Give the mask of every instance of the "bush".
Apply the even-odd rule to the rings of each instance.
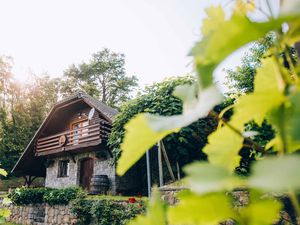
[[[52,189],[46,188],[27,188],[23,187],[21,188],[17,188],[10,193],[9,194],[8,196],[14,204],[19,205],[35,204],[39,204],[44,203],[44,197],[45,193],[50,191]]]
[[[77,187],[73,187],[71,188],[57,189],[53,189],[45,193],[44,198],[44,202],[50,205],[65,205],[69,204],[69,202],[77,198],[78,194],[84,191]]]
[[[12,191],[8,196],[14,204],[18,205],[39,204],[46,203],[50,205],[64,205],[69,204],[69,202],[75,199],[79,194],[83,192],[80,188],[75,187],[62,189],[42,188],[29,188],[21,187],[23,188],[18,188]]]
[[[127,224],[128,221],[136,216],[145,212],[145,205],[142,200],[136,201],[119,201],[107,199],[97,200],[88,200],[83,198],[81,199],[76,199],[73,203],[73,207],[72,212],[77,216],[78,220],[76,224],[79,225],[85,225],[89,224],[98,225],[122,225]]]
[[[93,200],[89,200],[85,199],[85,196],[81,195],[79,195],[73,202],[72,209],[72,213],[77,216],[77,220],[76,224],[79,225],[85,225],[90,224],[90,223],[92,219],[91,209]]]

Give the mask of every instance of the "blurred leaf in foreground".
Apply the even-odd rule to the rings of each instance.
[[[165,204],[161,199],[158,190],[156,190],[152,192],[152,196],[148,204],[147,211],[146,215],[140,215],[130,222],[128,225],[166,225],[166,216],[165,212],[166,208]]]
[[[260,189],[265,191],[284,192],[292,190],[296,191],[300,190],[300,156],[294,155],[288,155],[281,157],[273,157],[265,158],[264,160],[256,162],[253,166],[252,171],[253,175],[249,178],[248,182],[249,186]]]
[[[183,224],[204,225],[202,224],[210,225],[214,225],[220,222],[234,217],[234,213],[230,204],[230,202],[226,195],[222,193],[216,193],[204,195],[196,195],[189,191],[183,191],[178,196],[180,203],[179,205],[173,207],[169,207],[168,212],[168,220],[171,224],[175,225],[179,224]]]
[[[203,152],[207,154],[210,163],[227,168],[229,171],[233,171],[239,164],[241,157],[238,153],[242,147],[244,138],[240,135],[236,133],[226,126],[223,126],[208,136],[208,144],[204,147]]]
[[[184,179],[187,183],[189,188],[194,192],[199,194],[222,191],[230,190],[234,187],[238,186],[242,186],[243,181],[236,176],[235,176],[229,171],[225,168],[220,166],[216,166],[211,164],[207,162],[196,162],[185,167],[184,170],[187,175],[188,176]]]
[[[256,225],[267,225],[274,224],[279,217],[279,213],[282,206],[278,201],[270,199],[267,199],[263,200],[259,200],[256,202],[252,202],[249,206],[241,208],[240,210],[240,214],[243,221],[241,224]]]

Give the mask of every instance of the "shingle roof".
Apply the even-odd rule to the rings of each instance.
[[[118,114],[118,111],[115,109],[94,98],[86,93],[82,91],[79,91],[74,94],[62,100],[57,102],[54,107],[66,103],[66,102],[74,100],[76,98],[80,99],[81,98],[87,101],[88,102],[99,111],[105,115],[111,120],[113,120],[114,116]]]

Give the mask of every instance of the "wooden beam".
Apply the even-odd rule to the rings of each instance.
[[[158,146],[158,163],[159,179],[159,185],[160,187],[163,186],[163,173],[162,158],[161,144],[160,140],[157,144]]]
[[[167,154],[163,141],[159,141],[161,142],[162,150],[162,152],[164,156],[167,166],[168,170],[173,181],[176,181],[174,174],[172,170],[172,168],[168,157]]]

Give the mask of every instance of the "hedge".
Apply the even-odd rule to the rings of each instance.
[[[76,225],[123,225],[127,224],[129,220],[145,212],[145,202],[142,200],[137,200],[134,198],[130,198],[126,201],[119,201],[112,199],[91,200],[83,198],[77,198],[73,203],[72,211],[78,219]]]
[[[13,204],[18,205],[39,204],[46,203],[50,205],[65,205],[69,204],[69,202],[77,198],[77,196],[84,192],[80,188],[74,187],[66,188],[62,189],[44,188],[29,188],[21,187],[23,188],[18,188],[12,191],[8,196],[11,200]]]

